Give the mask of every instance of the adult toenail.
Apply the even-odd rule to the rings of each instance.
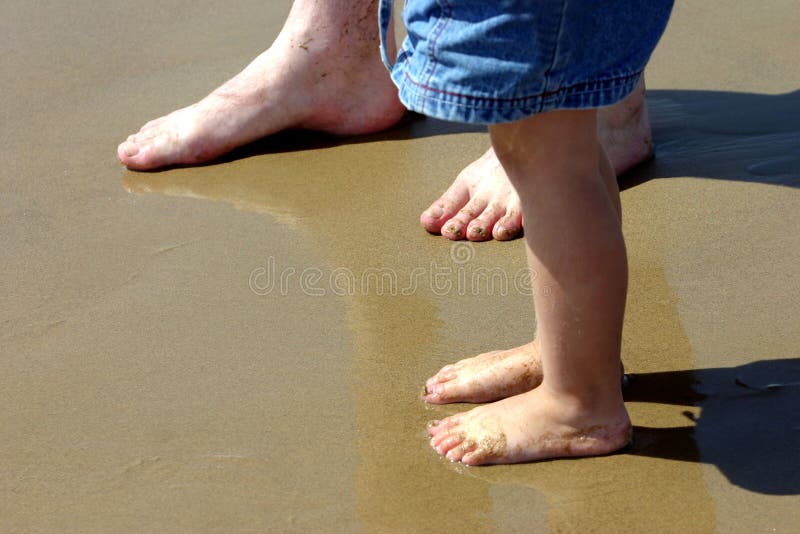
[[[433,428],[437,427],[440,423],[440,421],[438,420],[432,420],[427,423],[427,428]]]
[[[498,238],[506,239],[510,239],[514,237],[515,236],[515,232],[513,230],[506,227],[501,227],[495,231],[497,231]]]
[[[439,218],[443,215],[444,211],[442,208],[436,207],[432,207],[427,211],[427,215],[432,218],[438,219]]]
[[[450,226],[446,228],[447,232],[451,233],[456,236],[459,237],[463,234],[461,229],[454,226]]]
[[[473,227],[472,230],[473,233],[478,235],[485,238],[486,234],[485,229],[481,227]]]
[[[124,149],[125,154],[129,157],[133,157],[139,153],[139,149],[137,145],[131,143],[127,143]]]

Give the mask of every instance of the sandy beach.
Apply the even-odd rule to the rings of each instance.
[[[648,97],[658,157],[620,178],[631,275],[622,356],[631,380],[625,396],[635,428],[635,445],[623,455],[471,469],[442,460],[427,444],[425,421],[461,411],[466,406],[427,406],[418,399],[425,379],[451,360],[530,341],[535,322],[525,279],[524,242],[452,243],[420,229],[418,216],[490,142],[483,130],[414,117],[383,133],[344,140],[296,131],[259,141],[214,164],[149,173],[127,171],[115,158],[117,144],[146,121],[203,97],[273,42],[291,2],[241,2],[233,9],[214,2],[111,2],[34,3],[10,0],[1,6],[0,259],[0,532],[214,531],[333,532],[797,532],[800,521],[800,152],[800,13],[795,2],[680,2],[648,69]]]

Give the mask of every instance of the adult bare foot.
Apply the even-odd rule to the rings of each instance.
[[[470,402],[475,403],[488,402],[517,395],[532,390],[542,382],[542,370],[538,342],[534,341],[513,349],[489,352],[445,366],[425,383],[425,391],[422,397],[424,401],[433,404],[441,404],[457,402]]]
[[[504,171],[493,150],[491,148],[478,159],[465,168],[446,192],[422,214],[420,220],[424,228],[432,233],[439,233],[448,239],[455,240],[485,241],[494,238],[498,240],[507,240],[515,238],[522,234],[522,217],[519,199]]]
[[[283,29],[271,47],[259,56],[240,73],[199,102],[148,123],[117,147],[120,160],[131,169],[144,170],[176,164],[193,164],[211,160],[239,146],[287,128],[305,128],[341,135],[363,134],[383,130],[398,122],[405,111],[378,53],[377,2],[370,0],[296,0]]]
[[[631,423],[621,399],[601,399],[588,403],[556,395],[544,386],[537,389],[462,413],[440,421],[432,421],[428,426],[432,447],[440,454],[451,460],[471,465],[524,462],[552,458],[603,455],[611,453],[628,445],[631,440]]]
[[[420,216],[421,225],[429,232],[454,240],[484,241],[493,238],[499,240],[514,239],[522,234],[522,218],[519,200],[493,150],[489,149],[485,154],[465,168],[446,192]],[[598,114],[598,134],[617,175],[652,157],[653,152],[652,136],[648,112],[645,100],[645,82],[641,82],[630,96],[616,105],[600,110]]]

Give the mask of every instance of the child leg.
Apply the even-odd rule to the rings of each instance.
[[[542,385],[533,390],[432,424],[429,430],[434,448],[451,459],[472,465],[487,463],[507,463],[557,457],[605,454],[625,446],[630,440],[630,422],[621,396],[619,351],[627,284],[627,262],[618,209],[618,198],[609,165],[596,137],[596,110],[547,112],[518,122],[490,127],[493,147],[522,200],[529,264],[533,273],[536,312],[543,373]]]
[[[460,360],[444,367],[426,382],[422,399],[430,404],[444,404],[458,402],[467,402],[480,403],[498,400],[529,391],[540,385],[542,380],[542,367],[541,354],[538,339],[521,346],[505,350],[497,350]],[[615,172],[606,158],[600,158],[600,170],[618,217],[621,221],[621,207],[618,187]]]

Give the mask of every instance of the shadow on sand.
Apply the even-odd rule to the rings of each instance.
[[[689,425],[675,428],[657,428],[635,427],[635,442],[629,454],[716,465],[731,483],[754,492],[773,495],[800,495],[800,362],[800,358],[781,360],[760,361],[733,368],[719,368],[630,375],[625,394],[625,402],[643,402],[701,407],[701,416],[695,419],[690,412],[686,412]]]
[[[771,495],[800,495],[800,359],[760,361],[736,368],[705,369],[631,375],[625,394],[627,402],[647,402],[700,407],[702,415],[696,419],[687,411],[687,426],[672,428],[635,427],[636,442],[629,454],[715,465],[731,483],[751,491]],[[679,176],[752,182],[796,188],[800,186],[800,91],[777,95],[713,91],[657,90],[647,93],[658,157],[619,177],[622,190],[653,180]],[[478,131],[485,129],[410,116],[390,131],[368,136],[339,138],[307,132],[291,131],[260,140],[234,152],[212,164],[258,156],[363,143],[386,142]],[[215,177],[182,176],[156,179],[155,173],[127,173],[124,181],[128,190],[183,194],[219,200]],[[279,193],[270,188],[262,190],[246,179],[234,189],[235,195],[221,197],[237,205],[251,200],[262,212]],[[299,202],[305,197],[302,189],[290,197]],[[290,190],[297,191],[297,184],[283,184]],[[262,176],[254,177],[255,184],[262,184]],[[358,173],[358,162],[354,162],[352,171]]]
[[[647,93],[657,157],[620,177],[620,186],[625,189],[653,179],[686,176],[800,187],[800,90],[780,95],[773,95],[716,91],[654,90]]]
[[[647,95],[658,158],[643,163],[619,178],[623,190],[653,179],[686,176],[800,187],[800,90],[778,95],[716,91],[670,90],[651,90]],[[410,113],[402,122],[390,130],[371,135],[343,138],[307,131],[288,131],[262,139],[238,149],[212,164],[262,155],[333,147],[349,144],[402,140],[460,133],[486,131],[483,126],[456,124],[425,118]]]

